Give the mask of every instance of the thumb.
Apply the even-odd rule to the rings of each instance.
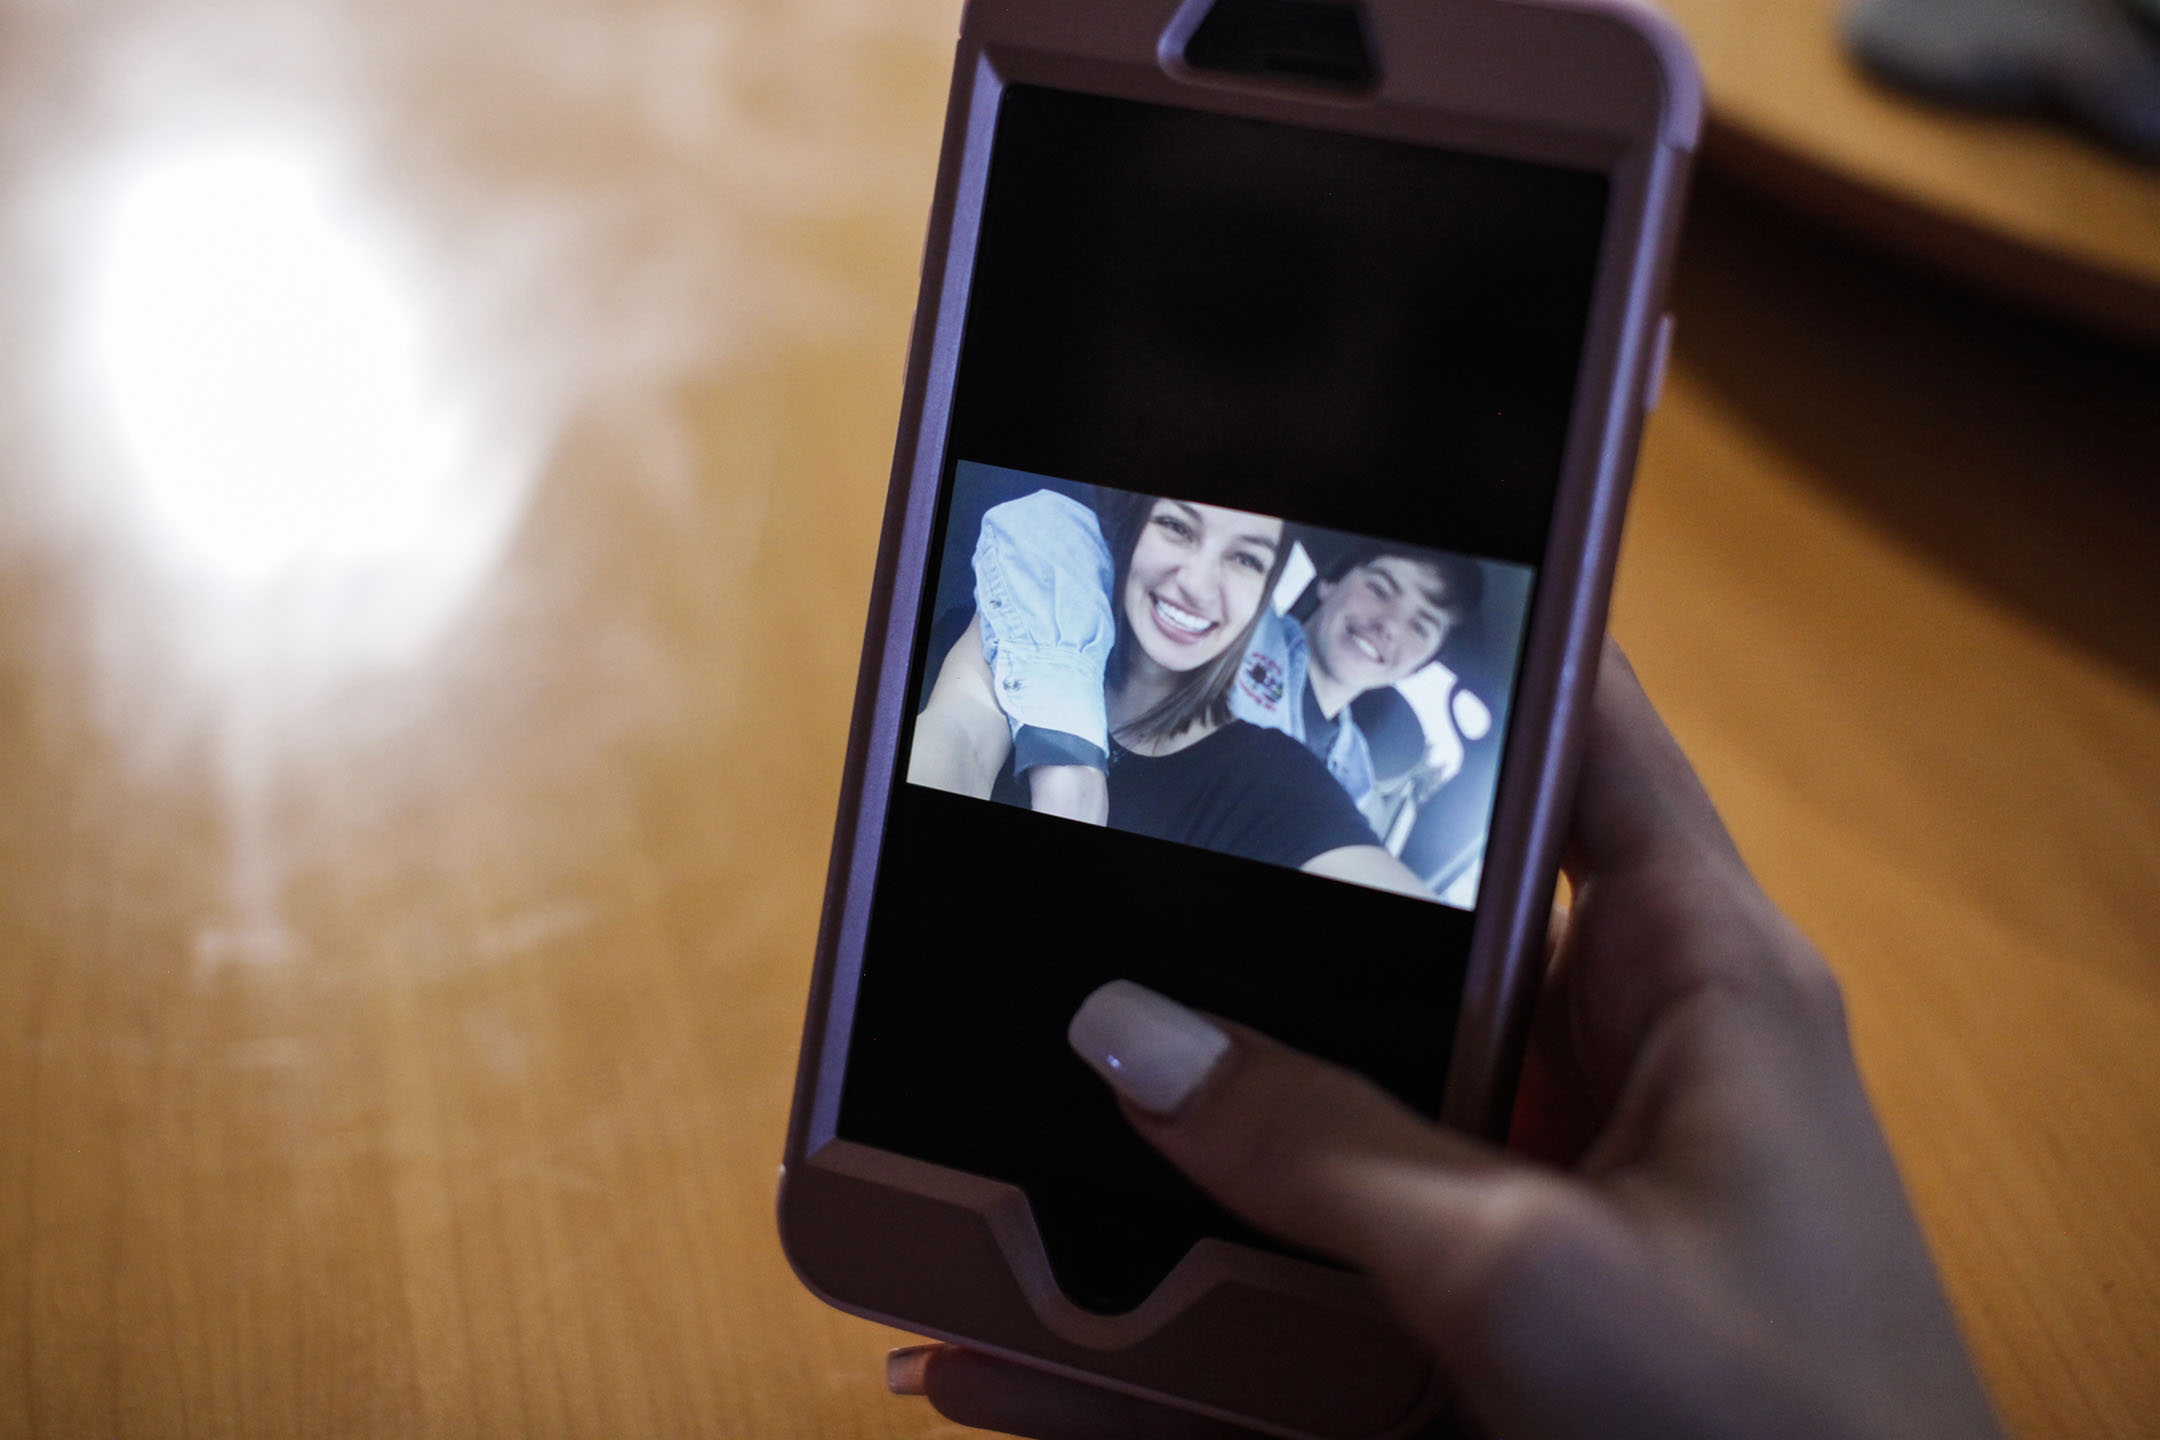
[[[1294,1051],[1242,1027],[1207,1017],[1130,982],[1114,981],[1091,994],[1072,1020],[1067,1036],[1075,1051],[1117,1091],[1136,1130],[1197,1184],[1248,1221],[1299,1245],[1338,1257],[1381,1281],[1413,1327],[1441,1345],[1461,1344],[1491,1321],[1490,1303],[1533,1232],[1574,1200],[1562,1178],[1439,1128],[1360,1076]]]

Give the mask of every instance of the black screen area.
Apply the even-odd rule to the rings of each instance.
[[[1604,175],[1019,86],[1001,102],[948,432],[937,549],[959,460],[1194,501],[1535,567],[1543,558],[1607,202]],[[1111,978],[1127,978],[1362,1070],[1429,1114],[1439,1105],[1475,914],[901,782],[891,792],[838,1123],[843,1137],[1017,1183],[1027,1194],[1059,1282],[1076,1302],[1112,1314],[1136,1306],[1200,1236],[1266,1243],[1201,1196],[1133,1136],[1106,1090],[1065,1047],[1064,1028],[1085,994]],[[936,606],[924,597],[910,695],[926,690]]]
[[[947,455],[1089,483],[1173,495],[1533,565],[1540,561],[1573,393],[1608,184],[1601,175],[1015,86],[1001,107]]]

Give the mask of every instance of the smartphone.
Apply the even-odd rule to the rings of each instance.
[[[1640,425],[1655,396],[1670,331],[1662,300],[1702,103],[1686,44],[1654,10],[1619,0],[970,0],[963,17],[780,1195],[782,1244],[802,1281],[839,1308],[1283,1436],[1406,1434],[1434,1405],[1432,1369],[1361,1277],[1241,1225],[1145,1148],[1063,1038],[1080,1000],[1108,979],[1130,979],[1362,1071],[1434,1119],[1496,1139],[1506,1132]],[[1048,775],[1094,782],[1095,814],[1060,813],[1034,786]]]

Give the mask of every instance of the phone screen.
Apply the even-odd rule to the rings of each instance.
[[[1013,85],[1002,95],[980,221],[899,767],[882,842],[837,1126],[845,1138],[1013,1182],[1026,1192],[1059,1283],[1076,1302],[1114,1314],[1138,1304],[1200,1236],[1270,1245],[1203,1197],[1133,1136],[1106,1090],[1064,1046],[1064,1027],[1083,997],[1107,979],[1128,978],[1361,1070],[1429,1114],[1442,1097],[1520,658],[1553,508],[1609,195],[1603,173]],[[1033,809],[1037,771],[1067,765],[1102,774],[1109,821],[1094,825]]]

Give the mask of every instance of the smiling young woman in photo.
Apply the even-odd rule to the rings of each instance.
[[[1112,554],[1128,557],[1114,586],[1118,637],[1110,656],[1105,687],[1111,729],[1128,752],[1160,756],[1197,742],[1229,719],[1229,687],[1282,560],[1282,522],[1275,518],[1176,500],[1134,497],[1105,518]]]
[[[1169,498],[1105,493],[1098,518],[1114,564],[1109,586],[1115,629],[1102,693],[1110,731],[1106,815],[1095,817],[1116,828],[1429,898],[1418,878],[1384,849],[1328,769],[1294,739],[1232,717],[1230,697],[1239,666],[1286,557],[1280,519]],[[1011,768],[1012,728],[1000,704],[975,615],[941,622],[933,643],[942,665],[917,723],[908,774],[916,784],[1024,805],[1027,795]]]

